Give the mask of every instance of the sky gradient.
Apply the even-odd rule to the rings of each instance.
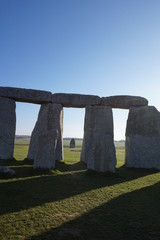
[[[0,85],[27,88],[46,90],[56,93],[58,92],[71,93],[93,94],[101,96],[107,96],[125,94],[146,97],[149,101],[149,105],[154,105],[160,112],[160,0],[154,0],[85,0],[0,0]],[[17,103],[17,123],[16,134],[30,134],[33,128],[38,115],[39,105]],[[64,109],[64,137],[83,137],[84,109]],[[114,117],[115,139],[124,139],[125,127],[128,111],[122,110],[114,110]]]

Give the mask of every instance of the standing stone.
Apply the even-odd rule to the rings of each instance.
[[[11,99],[0,97],[0,159],[9,159],[13,158],[14,146],[15,133],[16,125],[16,115],[15,111],[16,107],[15,101]]]
[[[75,139],[73,137],[70,142],[70,148],[75,148]]]
[[[86,107],[85,116],[84,135],[81,156],[81,161],[83,161],[87,163],[87,168],[90,169],[100,172],[106,172],[108,171],[113,172],[115,171],[116,161],[115,148],[113,138],[113,120],[112,111],[111,107],[103,106],[88,106]]]
[[[140,168],[152,168],[159,169],[160,171],[160,114],[156,108],[152,106],[146,106],[144,107],[135,107],[131,108],[129,114],[127,122],[126,137],[126,154],[125,158],[126,164],[127,167]]]
[[[46,148],[45,152],[51,150],[49,150],[50,142],[52,137],[53,137],[53,148],[55,148],[55,152],[54,156],[55,160],[58,160],[63,159],[63,141],[62,134],[63,114],[63,109],[61,105],[59,104],[55,104],[49,103],[47,104],[42,104],[40,110],[36,124],[31,136],[31,139],[29,148],[28,157],[26,158],[33,160],[37,159],[37,153],[39,157],[40,156],[38,152],[39,151],[40,152],[39,146],[41,145],[42,147],[42,137],[43,135],[47,142],[45,145],[49,147],[48,149]],[[40,167],[36,160],[34,166],[35,167]],[[57,133],[57,138],[55,141],[55,135],[56,137],[55,130]],[[50,165],[48,161],[48,165],[50,168]],[[51,138],[51,135],[52,134],[54,134],[53,135]],[[51,134],[49,134],[50,131],[51,133]],[[46,160],[47,162],[47,157]],[[44,166],[43,164],[42,167]]]
[[[55,123],[56,128],[58,132],[57,144],[56,149],[56,161],[63,160],[63,116],[64,112],[63,114],[63,109],[61,105],[58,106],[60,106],[57,110],[57,121]],[[57,105],[59,104],[55,104],[53,105]]]
[[[55,166],[56,153],[56,149],[58,133],[55,129],[53,129],[43,134],[39,134],[38,138],[37,151],[35,157],[34,164],[34,168],[43,168],[47,169],[54,168]]]

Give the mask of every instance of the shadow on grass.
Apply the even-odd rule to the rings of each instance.
[[[13,159],[7,160],[0,160],[0,165],[3,165],[8,167],[13,166],[21,166],[28,165],[32,166],[33,164],[33,160],[29,160],[26,158],[23,160],[19,160],[19,161],[14,158]]]
[[[0,183],[0,200],[1,204],[0,211],[0,216],[7,213],[16,212],[45,204],[46,203],[52,202],[60,200],[74,196],[91,190],[101,188],[107,186],[111,186],[145,176],[151,174],[155,173],[155,171],[140,169],[127,169],[124,167],[118,168],[115,174],[101,174],[90,171],[85,170],[85,165],[79,162],[72,165],[61,163],[57,164],[57,170],[45,171],[33,170],[32,166],[28,165],[22,165],[22,162],[17,162],[14,169],[16,170],[17,176],[13,179]]]
[[[134,191],[120,196],[110,201],[105,204],[90,211],[75,219],[64,224],[59,227],[51,229],[45,232],[38,236],[34,236],[26,240],[52,240],[50,239],[59,240],[95,240],[99,239],[100,240],[104,239],[109,240],[145,240],[156,240],[160,239],[160,210],[159,206],[160,200],[160,183]]]
[[[38,169],[33,169],[33,161],[31,160],[26,159],[19,161],[13,159],[11,160],[6,160],[8,161],[2,160],[0,161],[0,165],[6,166],[15,170],[16,174],[14,175],[4,174],[0,173],[0,179],[11,179],[16,178],[16,179],[29,177],[33,177],[43,175],[52,175],[52,173],[59,173],[72,172],[86,170],[86,164],[82,162],[77,162],[73,164],[67,164],[63,161],[57,161],[56,166],[56,170],[54,171],[50,170]]]
[[[80,162],[80,161],[73,164],[68,164],[67,162],[67,165],[64,161],[60,161],[56,163],[56,169],[57,169],[62,172],[68,172],[75,171],[86,170],[87,167],[85,163],[84,162]]]

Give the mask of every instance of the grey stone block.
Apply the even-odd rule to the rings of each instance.
[[[99,105],[100,103],[100,97],[92,95],[73,94],[57,93],[52,95],[52,102],[55,103],[61,104],[65,107],[73,107],[82,108],[86,106],[87,105]]]
[[[55,166],[56,153],[56,149],[58,133],[55,129],[44,133],[45,134],[39,134],[38,137],[38,141],[37,148],[35,156],[34,164],[34,168],[40,168],[47,169],[54,168]]]
[[[152,136],[150,137],[156,136],[160,136],[160,114],[158,110],[153,106],[146,106],[142,107],[132,107],[129,112],[128,120],[127,121],[126,136],[134,135],[136,134],[144,136]]]
[[[146,107],[135,108],[135,107],[130,109],[129,116],[127,121],[126,138],[126,150],[125,163],[127,167],[138,168],[148,168],[146,169],[154,168],[160,170],[160,114],[155,107],[149,106],[144,106]]]
[[[51,92],[38,90],[30,89],[19,88],[7,87],[0,87],[0,96],[10,98],[15,100],[16,101],[23,102],[34,103],[38,104],[47,103],[51,102],[52,94]]]
[[[110,107],[114,108],[129,109],[130,107],[137,106],[143,106],[148,105],[148,100],[142,97],[137,96],[121,95],[116,95],[118,96],[102,97],[101,100],[101,105],[108,106],[112,106]]]
[[[152,168],[160,170],[160,137],[150,137],[139,135],[135,135],[127,137],[126,138],[126,165],[127,167],[136,168],[143,168],[150,169]]]
[[[15,101],[11,99],[0,97],[0,159],[9,159],[13,158],[14,144],[15,135],[16,123],[16,115],[15,111],[16,107]]]
[[[55,130],[57,131],[57,140],[55,148],[56,148],[55,159],[56,160],[62,160],[63,158],[63,139],[62,135],[63,127],[63,109],[61,105],[59,104],[54,104],[50,103],[48,104],[42,104],[38,117],[38,119],[35,126],[31,136],[31,139],[28,154],[28,159],[35,160],[37,152],[38,146],[39,136],[44,135],[50,131]]]
[[[116,161],[115,148],[113,138],[113,121],[112,110],[110,107],[104,106],[87,106],[86,109],[85,118],[84,135],[81,156],[81,161],[83,161],[87,163],[87,168],[95,171],[102,172],[113,172],[115,171]]]

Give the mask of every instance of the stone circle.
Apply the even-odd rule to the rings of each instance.
[[[30,103],[41,104],[41,107],[35,127],[32,133],[28,155],[28,159],[34,159],[34,168],[48,168],[55,167],[55,161],[63,159],[63,107],[85,108],[86,112],[85,114],[84,135],[81,156],[81,161],[86,162],[88,169],[101,172],[115,171],[116,160],[113,133],[113,123],[112,108],[116,108],[129,109],[129,113],[126,131],[126,166],[138,168],[155,168],[160,170],[160,113],[154,106],[148,106],[148,99],[139,96],[121,95],[117,96],[101,97],[93,95],[58,93],[51,94],[51,92],[32,89],[17,88],[9,87],[0,87],[0,159],[9,159],[13,158],[14,142],[16,122],[16,107],[15,102],[26,102]]]

